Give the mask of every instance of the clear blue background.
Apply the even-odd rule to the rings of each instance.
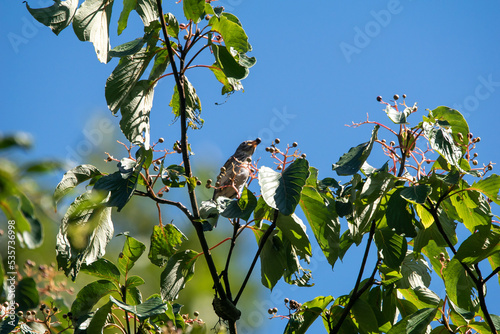
[[[330,167],[349,148],[367,140],[372,129],[370,125],[354,129],[343,125],[365,120],[367,112],[372,120],[390,123],[375,98],[379,94],[389,101],[394,93],[407,94],[407,103],[419,102],[419,112],[411,116],[410,121],[415,125],[428,110],[444,104],[457,109],[464,114],[474,135],[483,138],[477,149],[479,164],[500,161],[498,142],[500,90],[500,26],[498,18],[500,1],[441,1],[268,1],[229,0],[214,2],[239,17],[250,39],[257,62],[243,83],[245,91],[234,94],[228,99],[220,94],[220,86],[209,70],[195,69],[187,73],[202,100],[205,125],[201,131],[190,131],[189,139],[196,154],[193,162],[207,164],[215,171],[243,140],[260,136],[266,145],[277,136],[284,143],[298,142],[311,164],[320,169],[320,177],[335,176]],[[104,83],[118,61],[114,59],[107,66],[98,62],[91,44],[78,41],[70,26],[58,36],[32,19],[21,1],[0,1],[1,65],[0,92],[3,100],[0,121],[0,132],[7,133],[21,130],[33,134],[36,145],[29,158],[65,159],[70,164],[85,162],[86,151],[104,146],[101,135],[118,129],[119,118],[110,117],[104,96]],[[255,325],[263,324],[267,332],[282,331],[284,321],[265,319],[265,310],[271,306],[282,307],[282,298],[289,297],[303,302],[318,295],[345,295],[353,286],[361,258],[340,265],[332,272],[318,250],[312,266],[316,288],[300,289],[279,283],[272,293],[266,292],[255,300],[256,308],[244,322]],[[178,139],[178,130],[168,106],[172,92],[173,79],[167,78],[157,86],[152,114],[152,141],[161,136],[171,143]],[[128,30],[116,39],[116,23],[122,4],[117,2],[114,9],[111,29],[112,47],[143,35],[141,24],[135,12],[131,15]],[[500,304],[495,300],[500,294],[498,287],[489,290],[490,312],[500,314]],[[386,160],[381,151],[375,151],[369,162],[378,166]],[[46,7],[54,2],[47,0],[29,0],[31,7]],[[164,0],[164,10],[178,13],[181,6]],[[254,157],[263,157],[262,164],[272,164],[261,146]],[[110,121],[99,121],[89,128],[89,118],[104,118]],[[198,60],[211,65],[210,56]],[[380,137],[392,140],[388,133],[380,132]],[[253,332],[250,324],[242,333]],[[435,288],[442,298],[445,292]],[[116,152],[124,152],[114,145]],[[484,266],[483,273],[490,271]]]

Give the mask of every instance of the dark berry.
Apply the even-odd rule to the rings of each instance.
[[[382,100],[382,96],[377,96],[377,98],[376,98],[378,102],[381,102]]]

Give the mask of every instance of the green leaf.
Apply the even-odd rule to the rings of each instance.
[[[80,165],[70,170],[64,174],[62,179],[59,183],[56,188],[53,196],[54,200],[54,206],[56,207],[57,203],[65,196],[75,187],[79,184],[102,174],[95,166],[87,164],[83,164],[85,165]]]
[[[388,334],[398,334],[402,333],[409,334],[423,334],[427,333],[428,326],[434,318],[437,312],[438,308],[425,308],[418,310],[412,314],[405,317],[401,320],[388,331]]]
[[[0,150],[11,148],[20,148],[27,149],[31,148],[33,139],[29,133],[19,131],[11,135],[6,135],[0,134]]]
[[[377,319],[374,313],[372,308],[369,303],[362,299],[357,299],[355,303],[354,303],[352,307],[351,312],[360,328],[362,333],[379,333]]]
[[[471,235],[465,240],[461,244],[454,258],[467,265],[475,264],[483,260],[496,253],[500,252],[500,233],[492,230],[486,227],[481,227],[479,231]]]
[[[163,169],[162,176],[162,181],[166,186],[173,187],[184,187],[186,183],[186,181],[179,181],[181,176],[185,178],[185,170],[183,166],[177,165],[171,165],[166,168]]]
[[[214,63],[210,68],[210,69],[214,74],[216,78],[223,86],[221,92],[222,96],[223,95],[230,93],[234,91],[242,90],[243,86],[240,81],[237,80],[233,78],[228,78],[225,74],[223,70],[216,64],[218,63]]]
[[[384,263],[390,268],[398,270],[400,266],[406,255],[407,249],[407,243],[405,238],[397,234],[387,227],[383,229],[378,229],[375,234],[375,241],[378,249],[382,252],[383,258]]]
[[[204,18],[205,14],[205,0],[187,0],[183,1],[183,8],[186,19],[191,20],[196,24],[198,23]]]
[[[424,204],[426,201],[428,196],[431,194],[432,190],[431,186],[426,184],[423,184],[419,185],[407,187],[400,191],[400,196],[409,202],[415,204]]]
[[[137,5],[135,8],[140,17],[143,22],[144,26],[146,27],[150,26],[151,21],[152,22],[157,22],[157,21],[159,17],[159,13],[156,0],[137,0]]]
[[[103,258],[101,258],[95,261],[88,265],[84,263],[81,268],[81,272],[90,275],[98,277],[112,281],[118,284],[120,281],[120,272],[118,268],[114,264],[108,260]]]
[[[249,72],[248,68],[239,64],[237,60],[228,50],[225,46],[219,46],[214,44],[212,47],[213,52],[217,66],[222,70],[227,78],[232,78],[238,81],[244,79],[248,76]]]
[[[340,224],[339,219],[334,209],[330,209],[335,205],[327,207],[321,196],[314,187],[308,186],[306,184],[302,190],[300,204],[318,243],[328,261],[329,264],[333,267],[339,256],[340,248]]]
[[[87,333],[103,333],[103,329],[107,322],[108,316],[111,312],[112,307],[113,303],[112,302],[108,302],[95,311],[89,324],[87,328]]]
[[[391,195],[389,201],[387,202],[386,215],[387,223],[389,227],[394,229],[397,234],[406,236],[407,237],[416,237],[416,231],[413,222],[414,218],[413,213],[409,206],[408,202],[401,196],[401,192],[405,189],[399,188]]]
[[[458,260],[455,258],[449,262],[444,270],[444,281],[448,298],[457,306],[460,308],[470,312],[475,312],[479,306],[477,302],[474,300],[473,289],[475,289],[475,285],[467,274]]]
[[[257,199],[253,193],[246,187],[244,187],[239,199],[235,199],[231,200],[229,204],[221,214],[223,217],[232,218],[241,218],[247,222],[257,205]]]
[[[278,216],[276,224],[283,234],[291,243],[298,255],[304,259],[308,260],[308,257],[312,256],[311,244],[306,233],[306,227],[303,223],[301,219],[296,215],[294,213],[288,216],[283,215],[280,211]]]
[[[390,105],[386,105],[388,106],[384,109],[388,117],[396,124],[408,124],[407,120],[406,120],[408,116],[412,113],[413,109],[412,107],[407,107],[401,112],[397,110],[393,107]]]
[[[422,256],[414,253],[410,251],[408,251],[404,260],[403,261],[400,272],[404,277],[398,283],[398,288],[403,289],[412,288],[414,289],[421,286],[429,287],[431,280],[430,272],[430,268],[426,260],[424,260]]]
[[[290,215],[294,212],[296,207],[300,200],[300,195],[303,187],[309,175],[309,165],[306,159],[295,159],[281,174],[269,168],[264,166],[259,169],[259,183],[261,187],[261,192],[264,199],[269,206],[278,210],[285,215]]]
[[[139,145],[143,145],[148,150],[150,146],[150,113],[153,104],[154,90],[155,84],[151,84],[149,80],[139,80],[127,97],[123,101],[121,108],[122,119],[120,121],[120,128],[124,135],[132,144]]]
[[[105,95],[108,106],[112,113],[116,114],[125,101],[129,101],[132,99],[127,99],[128,95],[131,93],[139,79],[143,74],[155,54],[154,50],[143,48],[136,53],[122,58],[121,58],[119,63],[108,78],[106,82],[105,91]]]
[[[140,50],[141,50],[144,45],[148,40],[151,35],[152,34],[145,34],[142,38],[137,38],[129,42],[119,45],[115,47],[109,51],[109,56],[112,57],[123,57],[132,55],[136,53]]]
[[[251,51],[251,46],[248,42],[248,38],[237,17],[231,14],[227,13],[221,13],[219,16],[215,15],[211,17],[208,24],[212,27],[212,31],[218,32],[223,38],[226,48],[230,49],[233,48],[237,52],[241,54],[245,54],[246,52]]]
[[[30,7],[26,1],[26,6],[31,15],[38,21],[44,25],[48,27],[57,35],[70,24],[77,9],[78,5],[78,0],[68,0],[64,1],[58,0],[54,0],[54,4],[52,6],[44,8],[37,8],[35,9]]]
[[[130,12],[135,8],[137,4],[137,0],[123,0],[123,7],[122,11],[118,20],[118,27],[117,34],[120,35],[127,26],[127,24]]]
[[[134,276],[128,276],[125,285],[127,289],[127,290],[142,285],[146,284],[145,283],[144,279],[139,276],[132,275]]]
[[[184,240],[187,240],[187,238],[175,225],[171,224],[155,226],[153,228],[153,232],[150,239],[150,249],[148,257],[152,263],[158,266],[162,267],[172,255],[174,255],[177,250]]]
[[[129,271],[131,270],[135,263],[143,253],[146,247],[143,243],[132,237],[125,235],[126,239],[124,245],[117,262],[120,273],[125,276],[128,276]]]
[[[73,24],[74,32],[81,41],[88,41],[92,42],[99,61],[106,64],[111,58],[108,53],[110,49],[109,36],[109,27],[112,10],[113,0],[85,0],[76,11],[73,20]]]
[[[85,263],[88,265],[100,258],[105,254],[105,247],[112,238],[114,229],[111,219],[111,208],[106,206],[105,201],[90,190],[80,196],[71,204],[62,220],[58,234],[56,248],[58,267],[65,271],[66,276],[71,276],[74,281],[82,264]]]
[[[451,129],[456,142],[459,143],[462,148],[462,152],[465,152],[465,148],[469,144],[469,140],[468,136],[469,130],[468,124],[462,114],[458,111],[444,106],[440,106],[430,112],[429,117],[435,120],[444,121]]]
[[[27,173],[47,173],[55,171],[61,169],[63,165],[63,162],[51,160],[43,161],[44,160],[40,161],[33,162],[23,166],[24,172]]]
[[[101,298],[112,293],[119,293],[119,289],[115,285],[114,283],[107,280],[99,280],[90,283],[82,288],[78,293],[74,302],[71,307],[71,311],[75,320],[90,313],[93,308]]]
[[[458,216],[456,219],[464,223],[468,230],[473,234],[480,226],[490,226],[492,214],[490,205],[484,197],[479,192],[470,190],[458,193],[449,197],[450,201]]]
[[[160,286],[162,299],[171,301],[177,299],[179,293],[185,286],[185,284],[193,278],[196,258],[199,253],[192,250],[188,250],[176,253],[168,259],[165,269],[161,274]]]
[[[109,198],[105,205],[112,207],[113,206],[118,207],[118,213],[125,206],[132,196],[136,188],[140,172],[142,168],[142,163],[128,158],[123,158],[118,164],[119,171],[112,174],[101,177],[94,185],[94,191],[105,193],[107,196],[109,193]]]
[[[18,282],[15,288],[15,302],[19,304],[19,306],[16,310],[25,312],[28,310],[38,307],[40,299],[35,280],[31,277],[25,277]]]
[[[412,303],[419,309],[431,307],[438,307],[441,302],[440,298],[433,291],[428,288],[424,286],[420,286],[413,288],[403,289],[398,289],[398,292],[401,293],[404,298]]]
[[[143,303],[134,306],[126,304],[116,299],[112,296],[110,296],[110,301],[122,309],[133,314],[137,316],[141,322],[153,316],[165,313],[168,309],[168,304],[163,302],[161,298],[157,297],[150,298]]]
[[[332,169],[336,171],[339,176],[344,176],[353,175],[357,173],[367,159],[371,152],[374,143],[377,137],[378,130],[380,126],[376,125],[372,131],[372,135],[370,141],[351,148],[350,150],[341,157],[337,163],[333,164]]]
[[[168,13],[164,15],[166,24],[167,24],[167,31],[168,35],[173,37],[177,39],[178,38],[179,28],[179,24],[175,16],[171,13]]]
[[[304,303],[301,309],[303,320],[299,327],[292,333],[301,334],[306,333],[307,330],[318,317],[324,312],[326,308],[333,300],[333,296],[318,296],[312,300]]]
[[[500,175],[493,174],[477,182],[474,182],[470,188],[470,189],[478,191],[482,193],[494,202],[500,205],[500,197],[499,193],[500,187]]]
[[[7,197],[4,202],[9,209],[3,212],[6,212],[8,217],[16,222],[16,227],[15,232],[21,248],[34,249],[40,247],[43,242],[43,232],[42,225],[36,215],[35,208],[33,204],[25,194],[18,190],[15,195]]]
[[[443,124],[442,122],[436,121],[435,123],[425,122],[423,124],[424,133],[427,137],[432,148],[437,152],[443,157],[444,157],[449,164],[456,167],[461,170],[460,160],[463,154],[461,147],[456,144],[453,138],[452,133],[452,129],[450,128],[448,123]]]
[[[188,126],[194,129],[199,129],[203,125],[204,121],[200,116],[202,108],[201,107],[201,102],[197,94],[195,89],[186,77],[184,77],[184,88],[185,98],[186,118],[188,121]],[[170,102],[168,106],[172,107],[172,111],[176,118],[180,117],[181,113],[180,106],[180,100],[177,85],[174,85],[174,93]]]

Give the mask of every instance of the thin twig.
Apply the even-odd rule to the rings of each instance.
[[[248,272],[236,297],[234,301],[234,302],[235,307],[237,303],[240,298],[243,291],[249,279],[262,250],[267,240],[273,231],[276,226],[277,219],[278,219],[279,212],[280,211],[275,209],[274,215],[272,223],[268,228],[262,237],[259,243],[259,247],[255,255],[251,265]]]
[[[329,333],[338,333],[343,323],[357,299],[365,292],[368,287],[372,285],[373,279],[381,259],[378,260],[369,280],[361,289],[359,287],[367,261],[372,241],[375,231],[376,223],[374,219],[371,225],[368,239],[360,269],[355,285],[348,303],[344,309],[337,323]]]
[[[231,238],[231,242],[229,251],[227,257],[225,267],[222,273],[221,273],[223,281],[224,281],[225,289],[227,296],[229,300],[232,300],[232,296],[230,287],[229,278],[229,266],[233,251],[236,243],[236,239],[238,235],[238,231],[240,227],[239,219],[234,219],[233,226],[233,234]]]

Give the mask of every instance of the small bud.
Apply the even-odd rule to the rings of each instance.
[[[289,301],[289,298],[285,298],[284,301],[286,303],[290,302]]]
[[[23,311],[18,311],[17,314],[20,318],[21,317],[23,316]]]
[[[391,141],[390,144],[391,147],[395,146],[395,141]]]
[[[304,159],[306,158],[306,154],[304,152],[301,156],[301,158],[305,158]]]
[[[215,185],[216,187],[220,187],[221,184],[220,181],[217,181]]]
[[[275,307],[272,309],[273,313],[277,313],[278,311],[279,310]]]
[[[399,99],[399,95],[397,94],[396,93],[393,97],[394,100],[398,100]]]
[[[377,96],[377,98],[376,98],[378,102],[381,102],[382,100],[382,96]]]
[[[491,171],[493,168],[493,167],[490,163],[487,167],[487,170]]]
[[[226,168],[225,167],[221,167],[220,170],[221,174],[222,173],[226,172]]]
[[[476,137],[475,140],[475,142],[480,142],[481,140],[481,138],[480,137]]]
[[[163,143],[164,142],[164,138],[162,137],[161,136],[158,140],[159,143]]]
[[[209,20],[210,18],[209,14],[208,16],[207,14],[205,17],[205,20]]]
[[[207,184],[212,184],[213,180],[212,182],[212,179],[208,179],[207,182]]]
[[[247,162],[251,163],[252,159],[250,157],[246,159],[246,163]]]
[[[473,160],[472,163],[472,164],[476,166],[477,164],[478,166],[478,161],[477,160]]]
[[[277,170],[282,170],[282,165],[278,165],[277,168]]]
[[[475,158],[479,155],[478,154],[476,151],[473,155],[474,159]]]
[[[196,183],[199,187],[202,183],[201,180],[197,180]]]
[[[268,309],[268,314],[273,314],[273,309],[271,308]]]
[[[159,169],[159,167],[157,166],[155,166],[153,167],[154,171],[158,171]]]
[[[62,316],[65,320],[67,318],[67,314],[63,314]]]
[[[469,140],[471,140],[473,138],[473,134],[469,132],[468,135],[467,134]]]
[[[406,94],[404,94],[402,95],[403,99],[406,99]]]
[[[292,145],[292,147],[297,147],[298,145],[298,143],[297,142],[293,142]]]
[[[460,141],[463,141],[463,134],[459,132],[457,135]]]
[[[280,139],[278,138],[277,138],[274,140],[275,144],[279,144],[280,143]]]
[[[112,157],[110,156],[108,156],[106,160],[108,162],[112,161]]]
[[[386,139],[382,139],[381,142],[385,144],[386,143]]]
[[[194,311],[193,314],[196,318],[197,317],[199,316],[199,312],[198,311]]]

